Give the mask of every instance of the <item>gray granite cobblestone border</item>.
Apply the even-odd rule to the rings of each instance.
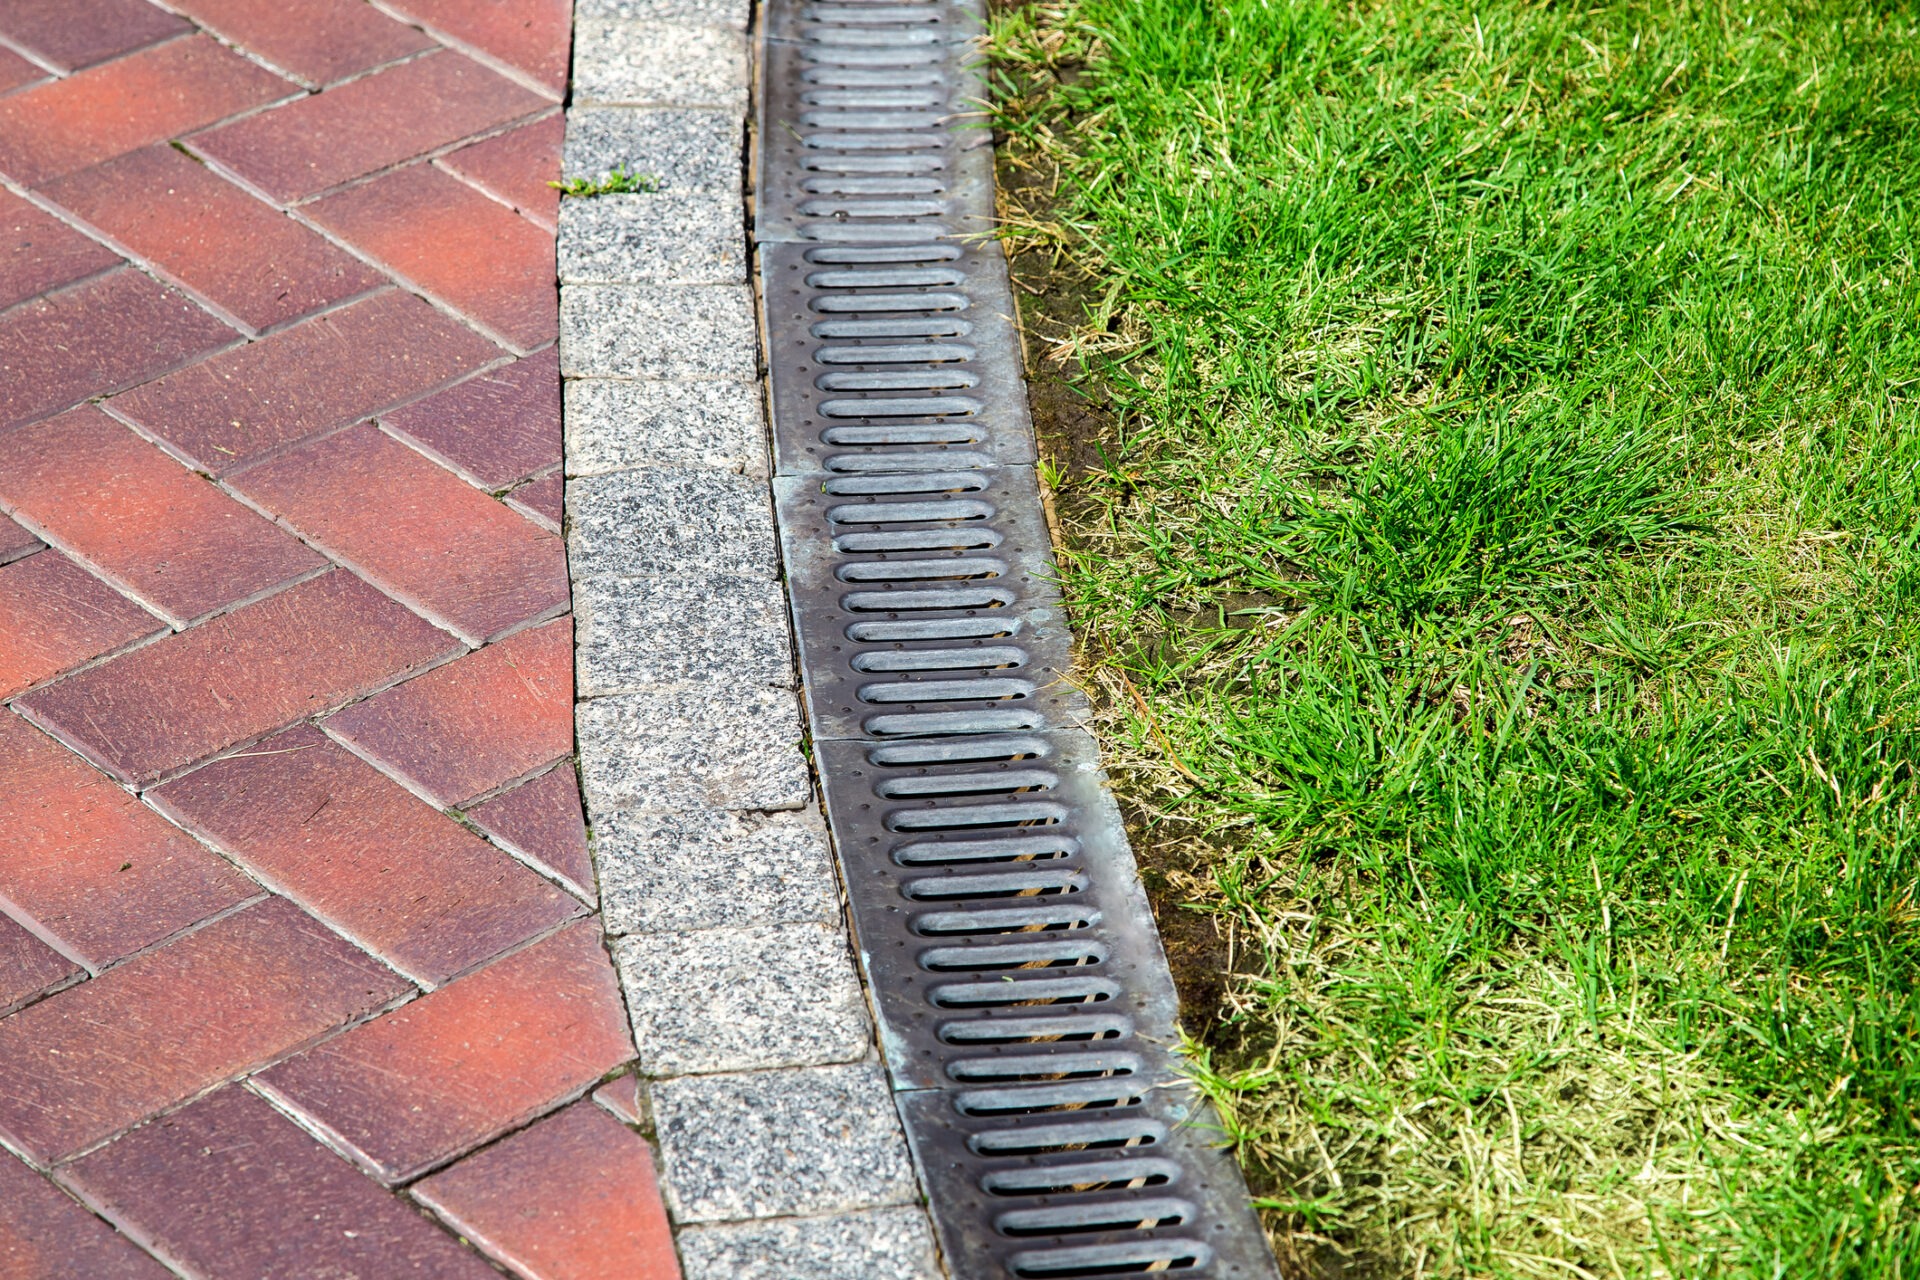
[[[569,557],[578,612],[578,748],[606,927],[628,999],[660,1155],[662,1181],[688,1280],[935,1280],[942,1273],[851,951],[826,835],[811,785],[767,480],[769,451],[748,258],[743,174],[749,88],[747,0],[577,0],[573,88],[565,153],[566,176],[599,178],[616,166],[652,180],[651,192],[564,201],[558,233]]]

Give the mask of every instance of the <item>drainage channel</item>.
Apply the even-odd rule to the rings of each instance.
[[[992,239],[992,150],[984,119],[980,5],[942,0],[769,0],[762,25],[756,235],[776,450],[775,492],[818,767],[890,1074],[947,1264],[955,1280],[1119,1276],[1159,1272],[1264,1280],[1278,1276],[1237,1169],[1218,1148],[1213,1115],[1175,1069],[1175,991],[1070,672],[1070,648],[1033,466],[1035,454],[1004,257]]]

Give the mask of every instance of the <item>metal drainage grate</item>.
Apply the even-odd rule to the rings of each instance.
[[[1233,1163],[1212,1145],[1211,1115],[1174,1070],[1174,991],[1070,671],[1070,652],[1032,465],[1034,452],[1004,260],[992,240],[991,140],[980,115],[979,6],[942,0],[770,0],[763,31],[756,234],[776,441],[776,495],[820,773],[887,1059],[945,1256],[956,1280],[1117,1276],[1157,1272],[1269,1280],[1277,1274]]]

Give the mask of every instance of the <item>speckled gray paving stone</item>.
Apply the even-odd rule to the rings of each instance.
[[[780,690],[697,686],[682,689],[590,699],[575,706],[582,776],[589,815],[597,822],[601,814],[636,808],[798,809],[811,799],[809,772],[799,749],[803,731],[796,694]]]
[[[915,1203],[919,1196],[898,1117],[881,1068],[871,1062],[851,1065],[687,1078],[658,1083],[651,1089],[657,1135],[661,1145],[666,1195],[675,1220],[685,1223],[718,1222],[787,1215],[821,1215]]]
[[[903,1207],[823,1217],[722,1224],[687,1228],[678,1238],[686,1280],[937,1280],[941,1276],[927,1215],[920,1207]]]
[[[763,404],[758,384],[747,382],[693,381],[647,382],[582,379],[565,384],[566,463],[569,476],[593,475],[652,465],[699,465],[764,477],[769,471]]]
[[[763,577],[662,575],[643,577],[598,577],[578,582],[575,592],[576,677],[579,697],[596,697],[668,685],[717,681],[789,689],[795,683],[784,597],[780,584]]]
[[[703,23],[720,23],[741,29],[746,28],[752,0],[576,0],[575,11],[578,18],[612,18]]]
[[[574,26],[575,73],[571,93],[575,103],[643,105],[708,106],[744,111],[747,85],[747,51],[744,33],[723,24],[698,25],[684,21],[582,18]]]
[[[765,481],[721,471],[686,468],[655,468],[579,478],[567,484],[570,565],[575,581],[609,575],[664,577],[678,574],[697,582],[723,577],[776,579],[777,555],[772,511]]]
[[[660,192],[616,195],[562,201],[556,250],[561,283],[738,284],[746,280],[745,236],[738,194]]]
[[[567,377],[743,379],[758,376],[757,339],[750,292],[744,285],[574,285],[562,290],[559,325],[562,372]]]
[[[741,111],[705,108],[647,108],[610,106],[577,108],[569,112],[562,164],[566,176],[597,178],[616,167],[654,179],[663,192],[707,191],[730,195],[737,200],[743,184],[742,153],[744,122]]]
[[[807,922],[841,926],[839,896],[821,819],[815,812],[749,813],[691,810],[670,812],[630,811],[611,814],[595,822],[595,848],[605,926],[610,935]]]
[[[837,920],[830,925],[805,923],[628,936],[616,942],[612,951],[625,979],[630,1017],[643,1072],[657,1077],[860,1061],[870,1051],[871,1033],[864,998],[843,927]]]

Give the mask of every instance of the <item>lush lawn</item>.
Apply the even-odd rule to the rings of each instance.
[[[1866,0],[1641,3],[1407,0],[1080,0],[998,14],[1002,125],[1051,198],[1021,197],[1015,240],[1088,300],[1058,346],[1096,408],[1092,439],[1050,438],[1069,590],[1142,850],[1162,872],[1161,912],[1212,916],[1233,968],[1217,1018],[1195,1010],[1195,1067],[1221,1100],[1288,1266],[1300,1277],[1920,1277],[1920,827],[1914,767],[1920,748],[1920,10]]]

